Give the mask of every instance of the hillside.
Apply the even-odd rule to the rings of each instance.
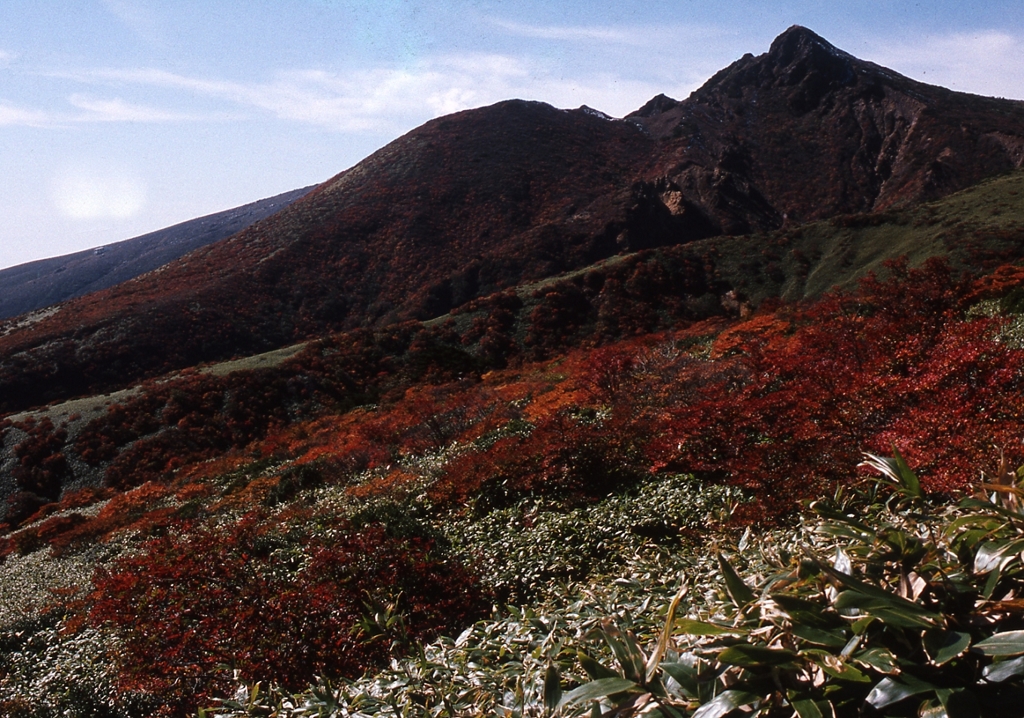
[[[401,138],[272,216],[141,277],[7,324],[0,349],[0,714],[15,716],[466,716],[823,716],[1013,715],[1024,692],[1021,505],[1024,454],[1024,175],[1012,148],[1024,131],[1020,103],[974,98],[922,85],[844,54],[804,28],[790,28],[764,55],[743,57],[682,102],[659,96],[628,119],[516,100],[435,120]]]
[[[188,221],[141,236],[68,255],[40,260],[0,270],[0,320],[28,313],[115,285],[151,271],[196,249],[221,240],[276,212],[309,192],[313,187],[306,187],[245,205]]]
[[[512,101],[435,120],[401,138],[284,210],[226,241],[204,248],[150,276],[83,298],[0,337],[0,409],[11,411],[75,395],[116,389],[128,382],[201,362],[272,349],[330,331],[436,317],[475,298],[589,264],[623,251],[685,243],[712,236],[771,230],[807,220],[878,209],[941,196],[1019,165],[1024,123],[1023,103],[972,97],[918,84],[877,66],[854,60],[804,28],[791,28],[763,56],[741,58],[680,104],[660,97],[626,120],[613,120],[586,108],[566,112],[537,103]]]

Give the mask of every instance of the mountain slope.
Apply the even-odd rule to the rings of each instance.
[[[399,139],[279,213],[222,242],[200,250],[149,275],[81,299],[0,337],[0,412],[78,394],[115,388],[128,381],[201,362],[270,349],[331,331],[439,316],[473,299],[528,281],[583,267],[620,252],[795,225],[806,220],[880,209],[944,195],[1020,164],[1024,142],[1024,103],[973,97],[923,85],[840,52],[805,28],[790,28],[763,56],[741,58],[681,103],[660,96],[622,122],[585,108],[565,112],[540,103],[511,101],[434,120]]]
[[[205,216],[127,240],[72,254],[40,260],[0,270],[0,319],[13,317],[109,287],[153,270],[195,249],[224,239],[290,204],[309,192],[313,187],[306,187],[231,209]]]
[[[662,144],[645,174],[663,195],[675,192],[718,219],[724,233],[735,234],[854,212],[874,211],[942,196],[1021,165],[1024,160],[1024,103],[963,94],[913,81],[878,65],[856,59],[803,27],[792,27],[774,41],[768,53],[757,57],[747,55],[718,73],[683,102],[659,96],[630,116]]]

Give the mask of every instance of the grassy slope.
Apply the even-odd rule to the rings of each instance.
[[[991,179],[938,201],[903,210],[872,214],[843,216],[770,234],[707,239],[690,245],[693,252],[712,251],[720,274],[757,303],[767,296],[780,296],[791,301],[816,297],[834,287],[850,289],[869,272],[884,274],[884,262],[905,255],[913,266],[932,256],[946,257],[957,267],[976,271],[1019,259],[1024,253],[1020,240],[1024,233],[1024,172],[1017,171]],[[772,263],[776,271],[768,271]]]

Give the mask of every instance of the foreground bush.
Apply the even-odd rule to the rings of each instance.
[[[381,527],[369,525],[356,530],[329,516],[302,516],[289,522],[253,515],[230,527],[205,527],[153,540],[140,553],[123,558],[97,578],[90,619],[96,626],[117,628],[121,636],[120,689],[160,696],[167,715],[185,715],[212,691],[222,690],[235,674],[253,681],[270,675],[287,687],[298,688],[319,675],[357,676],[369,667],[382,665],[390,653],[386,641],[365,641],[356,634],[362,617],[378,604],[395,603],[404,612],[406,640],[428,640],[439,631],[456,629],[475,621],[484,605],[474,576],[435,553],[430,542],[414,537],[395,539]]]
[[[733,558],[691,555],[628,566],[625,576],[605,586],[592,584],[576,600],[519,611],[478,624],[454,641],[444,640],[380,675],[354,682],[326,683],[297,695],[246,687],[209,716],[455,715],[490,713],[509,716],[788,716],[1012,716],[1024,714],[1024,610],[1019,597],[1024,587],[1024,514],[1020,476],[1001,468],[982,494],[954,504],[925,495],[916,477],[898,456],[869,462],[892,488],[871,488],[812,505],[814,519],[802,528],[772,531],[755,540],[745,533]],[[683,587],[671,598],[671,570],[684,570]]]

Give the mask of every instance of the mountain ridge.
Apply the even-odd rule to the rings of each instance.
[[[180,223],[136,237],[66,255],[33,261],[0,270],[0,320],[17,316],[113,286],[155,269],[197,248],[219,241],[272,214],[308,193],[314,186],[308,186]]]
[[[330,332],[440,316],[468,302],[531,281],[577,269],[618,253],[778,229],[817,219],[882,210],[940,197],[1019,166],[1024,157],[1024,103],[973,97],[919,83],[841,52],[807,29],[794,26],[781,35],[763,56],[747,55],[718,73],[683,102],[660,96],[620,121],[584,108],[563,111],[541,103],[512,100],[431,120],[311,191],[306,197],[225,241],[201,249],[146,276],[63,305],[58,312],[0,336],[0,410],[21,409],[39,401],[104,390],[173,369],[268,350]]]

